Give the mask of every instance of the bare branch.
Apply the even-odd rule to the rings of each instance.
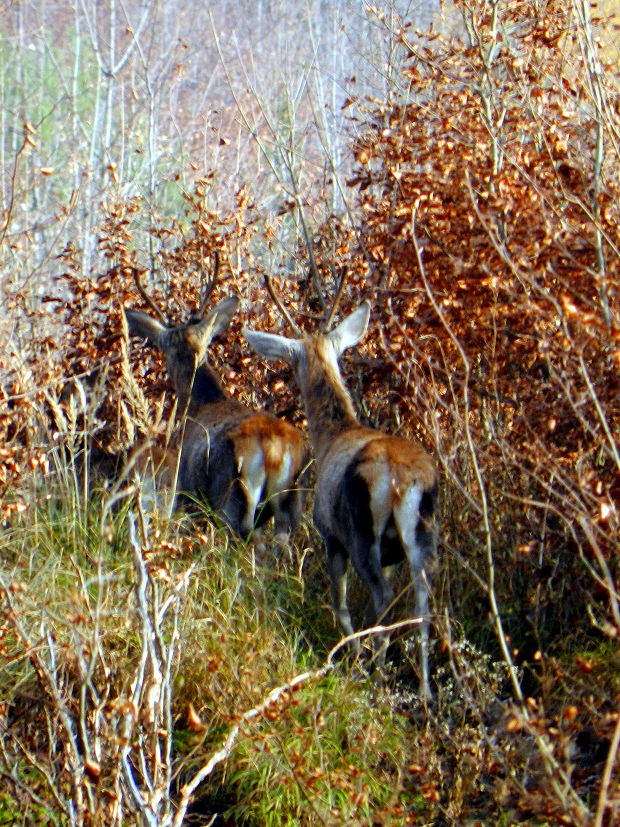
[[[620,745],[620,715],[618,715],[614,732],[603,774],[602,778],[594,823],[594,827],[602,827],[604,815],[608,805],[608,796],[612,773]]]
[[[186,784],[182,787],[172,827],[181,827],[193,794],[202,782],[212,773],[216,766],[226,760],[230,755],[241,731],[242,724],[259,716],[288,693],[307,682],[320,679],[335,667],[334,655],[352,641],[365,637],[381,635],[394,630],[422,623],[422,618],[412,618],[392,624],[375,626],[342,638],[329,652],[323,665],[317,669],[308,671],[295,676],[289,681],[271,690],[260,703],[243,713],[229,732],[221,748],[213,753],[210,757]]]

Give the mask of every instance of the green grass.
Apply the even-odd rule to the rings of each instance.
[[[47,770],[32,781],[32,764],[15,768],[29,819],[40,824],[35,794],[57,812],[51,787],[58,765],[54,753],[64,738],[50,692],[29,653],[37,645],[69,713],[78,723],[81,697],[100,697],[104,712],[130,695],[143,648],[141,620],[135,601],[136,570],[131,553],[132,502],[108,509],[105,490],[97,491],[85,504],[60,488],[44,496],[5,527],[0,538],[4,605],[3,660],[0,670],[0,703],[7,712],[9,743],[19,744]],[[188,583],[175,620],[161,622],[161,646],[164,653],[178,634],[171,672],[170,714],[175,777],[171,794],[220,747],[238,718],[262,703],[271,689],[288,683],[294,676],[318,669],[337,637],[327,605],[321,556],[309,549],[310,529],[303,528],[288,560],[273,557],[270,548],[257,560],[251,548],[204,522],[191,525],[181,514],[166,524],[149,517],[147,533],[138,538],[150,573],[147,597],[151,614],[161,610],[185,576]],[[326,819],[348,824],[352,818],[368,818],[375,809],[393,806],[407,744],[407,718],[393,713],[391,695],[366,677],[347,673],[344,665],[307,681],[244,725],[229,760],[200,787],[199,797],[224,799],[234,823],[275,825],[324,823]],[[7,807],[20,790],[4,781]],[[197,729],[187,717],[190,704],[203,724]],[[115,746],[102,741],[102,755],[114,756]],[[90,785],[90,795],[97,796],[97,785]],[[12,761],[4,754],[5,770]]]
[[[117,487],[100,488],[84,501],[76,481],[68,477],[38,481],[25,512],[15,514],[0,530],[0,720],[5,735],[0,753],[0,805],[9,823],[68,825],[70,808],[80,792],[91,824],[111,824],[109,788],[118,776],[124,742],[139,785],[144,789],[138,766],[159,774],[169,747],[172,755],[171,776],[159,782],[170,818],[183,786],[233,738],[230,749],[195,790],[191,814],[199,825],[220,812],[222,824],[280,827],[287,825],[382,825],[464,823],[532,824],[527,808],[538,806],[523,783],[546,784],[530,730],[519,725],[511,700],[507,668],[489,647],[469,633],[481,623],[480,613],[455,620],[446,615],[435,623],[431,652],[436,699],[430,712],[416,699],[416,635],[401,639],[383,677],[368,674],[346,656],[325,670],[326,656],[339,638],[329,608],[322,549],[312,528],[305,522],[291,546],[291,559],[272,553],[269,538],[261,554],[214,525],[208,518],[176,514],[169,522],[141,512],[134,498],[118,496]],[[556,740],[563,767],[568,744],[597,712],[587,698],[611,699],[617,670],[616,643],[578,640],[559,657],[546,657],[538,667],[544,703],[534,723],[551,743]],[[64,715],[76,735],[79,783],[72,779]],[[121,823],[140,824],[123,789]],[[265,706],[269,693],[303,675],[296,685]],[[123,716],[135,704],[128,740],[123,741]],[[148,703],[156,675],[157,703],[157,709]],[[94,771],[85,758],[88,749],[96,758]],[[353,582],[352,603],[363,596]]]
[[[235,768],[231,774],[240,801],[231,811],[236,823],[259,824],[306,824],[330,822],[336,813],[346,823],[355,818],[361,823],[370,823],[374,811],[391,806],[406,752],[407,728],[404,717],[393,714],[390,698],[377,692],[371,681],[356,681],[345,675],[329,675],[321,681],[294,694],[287,705],[258,724],[239,747],[235,756]],[[280,821],[281,813],[287,813],[286,820]]]

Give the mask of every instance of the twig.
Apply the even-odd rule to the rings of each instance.
[[[620,744],[620,714],[617,714],[617,721],[604,770],[603,772],[595,817],[593,827],[602,827],[605,812],[608,802],[608,792],[611,781],[612,773]]]
[[[347,271],[347,267],[343,266],[341,269],[337,291],[324,326],[324,330],[327,334],[329,331],[339,303],[343,293],[346,283]]]
[[[481,500],[487,562],[488,594],[493,623],[502,654],[508,670],[515,697],[518,702],[522,716],[534,738],[548,779],[558,799],[580,824],[585,824],[590,815],[586,806],[572,786],[569,778],[558,762],[545,739],[532,724],[518,676],[510,651],[499,608],[495,586],[495,564],[492,543],[491,518],[485,484],[469,423],[469,405],[468,382],[471,368],[464,349],[437,302],[427,276],[416,231],[417,203],[412,210],[411,233],[421,276],[431,303],[440,320],[458,351],[464,366],[463,403],[465,410],[463,419],[465,434]],[[473,192],[469,189],[473,199]]]

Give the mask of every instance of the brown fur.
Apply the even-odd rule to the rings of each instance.
[[[205,428],[214,428],[224,422],[229,426],[235,426],[239,424],[243,424],[248,420],[260,415],[243,405],[235,399],[226,398],[207,404],[190,403],[187,414],[188,422],[199,432]]]
[[[280,470],[287,450],[291,453],[293,467],[301,467],[305,450],[303,437],[299,431],[287,423],[264,414],[255,414],[250,418],[245,419],[230,435],[235,445],[235,454],[239,458],[251,453],[252,446],[257,443],[261,445],[263,452],[265,468],[267,475]]]
[[[351,399],[338,374],[329,360],[326,352],[327,342],[323,336],[308,337],[306,342],[307,378],[302,389],[308,422],[319,463],[333,439],[345,430],[351,428],[359,428],[359,424]]]
[[[433,460],[418,444],[402,437],[394,436],[362,426],[358,420],[350,397],[341,377],[329,359],[326,351],[328,344],[324,336],[308,337],[306,345],[307,371],[307,389],[305,395],[306,408],[316,450],[319,458],[324,456],[336,439],[341,446],[344,442],[366,444],[363,450],[363,458],[359,471],[370,489],[387,466],[391,469],[393,493],[398,502],[413,482],[418,482],[424,490],[430,490],[437,483],[437,472]]]

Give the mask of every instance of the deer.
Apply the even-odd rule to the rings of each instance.
[[[215,272],[207,286],[198,310],[187,322],[175,325],[168,322],[163,311],[142,285],[136,270],[134,277],[138,290],[155,315],[124,307],[129,333],[144,339],[164,353],[169,378],[175,390],[182,424],[177,490],[185,501],[193,499],[204,500],[233,532],[245,540],[255,533],[259,534],[268,520],[273,517],[275,543],[286,548],[290,535],[298,528],[303,508],[303,493],[300,481],[306,462],[305,436],[294,426],[270,413],[249,408],[226,393],[215,371],[208,361],[207,350],[212,340],[227,328],[239,304],[238,296],[228,296],[206,312],[207,302],[216,280],[219,261],[216,256]]]
[[[416,610],[420,623],[419,635],[420,695],[424,700],[431,697],[428,661],[428,606],[431,565],[436,553],[438,473],[432,457],[418,443],[361,424],[340,372],[338,359],[342,353],[360,342],[368,329],[371,307],[366,300],[330,332],[304,336],[286,311],[285,317],[294,328],[298,339],[247,328],[242,333],[257,353],[268,360],[281,360],[292,366],[301,394],[315,456],[316,476],[313,523],[324,541],[334,614],[345,636],[355,636],[347,601],[347,568],[350,561],[370,595],[366,620],[368,627],[382,621],[394,601],[394,593],[383,569],[407,559],[415,590]],[[384,654],[390,638],[385,634],[379,639]],[[359,639],[353,637],[355,649],[359,653]]]

